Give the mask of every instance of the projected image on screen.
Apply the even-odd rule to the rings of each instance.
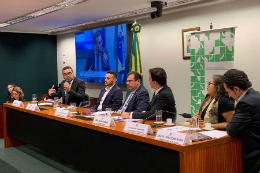
[[[107,71],[112,70],[117,72],[118,76],[118,83],[125,84],[128,67],[127,60],[127,24],[118,25],[95,29],[76,33],[75,35],[76,57],[76,77],[77,77],[87,82],[98,82],[103,83]]]

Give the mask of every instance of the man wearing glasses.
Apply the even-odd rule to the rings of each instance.
[[[147,90],[144,86],[141,85],[141,76],[138,72],[134,71],[127,73],[127,79],[126,83],[129,89],[126,96],[125,101],[123,105],[118,111],[118,113],[127,112],[131,112],[130,114],[132,114],[132,112],[140,112],[145,111],[149,105],[149,94]]]
[[[85,82],[75,77],[72,68],[69,66],[67,66],[62,69],[63,78],[65,79],[61,82],[61,83],[59,88],[57,92],[56,91],[54,88],[54,84],[52,87],[48,92],[49,96],[54,97],[62,97],[63,103],[64,104],[70,104],[70,102],[76,102],[77,107],[83,100],[84,102],[85,90]]]
[[[110,69],[108,53],[107,49],[103,48],[102,43],[103,45],[103,41],[101,36],[100,31],[97,31],[93,36],[93,43],[94,49],[88,52],[87,60],[85,68],[85,71],[109,71]]]

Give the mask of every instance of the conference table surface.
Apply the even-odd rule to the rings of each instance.
[[[10,147],[19,145],[24,144],[24,142],[15,138],[8,134],[6,119],[8,118],[8,110],[13,110],[36,116],[37,116],[64,123],[85,128],[115,136],[128,139],[155,146],[161,148],[165,148],[171,150],[177,151],[179,155],[179,172],[184,173],[192,172],[197,173],[218,172],[232,172],[237,173],[242,172],[242,159],[241,142],[239,138],[234,138],[227,135],[227,136],[220,138],[215,138],[208,140],[203,141],[193,142],[189,145],[184,145],[184,146],[167,142],[156,140],[154,135],[145,135],[129,132],[123,130],[126,122],[119,121],[115,121],[116,126],[112,127],[109,127],[93,124],[93,121],[87,121],[71,117],[67,117],[55,116],[55,111],[52,107],[40,106],[38,107],[46,109],[39,111],[31,111],[25,109],[26,105],[31,102],[24,102],[24,108],[17,107],[13,107],[11,103],[5,103],[3,112],[4,114],[4,129],[5,147]],[[87,113],[91,111],[91,109],[81,108],[79,112],[85,112]],[[145,122],[148,124],[152,124],[155,120],[150,120]],[[156,128],[153,128],[153,132],[157,130]],[[61,105],[62,107],[67,105]]]

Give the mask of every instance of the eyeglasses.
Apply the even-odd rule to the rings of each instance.
[[[214,83],[208,82],[208,86],[212,84],[212,85],[216,85]]]
[[[127,80],[126,83],[130,83],[136,80]]]
[[[72,74],[72,72],[67,72],[69,73],[63,73],[63,76],[68,76]]]

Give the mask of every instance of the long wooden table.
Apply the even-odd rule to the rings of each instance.
[[[4,113],[5,147],[9,147],[21,145],[27,143],[59,157],[67,161],[86,168],[90,172],[143,172],[161,172],[165,173],[169,172],[173,173],[177,172],[184,173],[242,173],[242,163],[241,144],[240,139],[228,136],[221,138],[197,142],[184,146],[156,140],[154,136],[137,134],[123,131],[125,123],[116,121],[116,127],[106,127],[92,124],[92,121],[81,120],[69,117],[66,118],[54,116],[55,109],[45,107],[41,107],[47,109],[39,112],[31,111],[22,108],[14,107],[9,103],[4,103]],[[83,112],[83,108],[79,110]]]

